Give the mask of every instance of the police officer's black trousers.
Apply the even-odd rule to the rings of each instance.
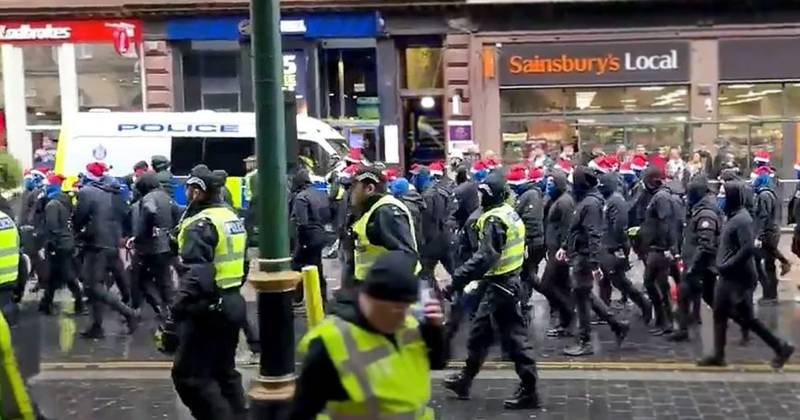
[[[644,281],[644,286],[653,305],[655,313],[655,323],[656,327],[664,329],[672,329],[672,308],[670,300],[670,287],[668,279],[670,269],[671,261],[667,259],[662,251],[650,251],[647,255],[647,259],[645,264]]]
[[[521,381],[523,386],[530,390],[535,389],[537,378],[537,372],[532,348],[529,342],[526,325],[522,314],[520,298],[521,291],[518,277],[513,277],[493,285],[490,280],[482,280],[490,282],[487,286],[474,317],[467,342],[468,355],[463,373],[470,378],[474,378],[479,371],[497,334],[499,338],[503,353],[507,354],[515,365],[515,370]]]
[[[48,270],[50,274],[50,278],[46,286],[44,294],[40,303],[40,307],[49,309],[50,305],[52,305],[55,292],[62,287],[66,286],[75,300],[75,306],[76,312],[82,310],[83,306],[83,294],[75,272],[73,269],[73,252],[70,250],[59,250],[47,254]]]
[[[84,264],[85,278],[87,282],[85,285],[85,291],[91,303],[91,313],[94,326],[102,326],[103,316],[103,306],[108,306],[117,312],[125,316],[133,316],[133,310],[122,302],[120,299],[110,293],[106,286],[106,284],[110,271],[117,269],[117,264],[121,265],[119,254],[117,249],[104,249],[92,248],[85,251]],[[124,276],[124,273],[118,273],[119,276]]]
[[[241,376],[235,369],[235,357],[241,320],[234,322],[227,320],[220,312],[181,322],[179,326],[180,341],[172,371],[173,384],[182,401],[190,410],[193,416],[199,420],[218,420],[243,419],[245,414],[245,400],[243,392]]]
[[[555,251],[548,251],[547,260],[541,283],[541,290],[551,305],[554,305],[559,315],[560,327],[565,328],[571,327],[574,316],[574,312],[571,287],[570,283],[569,266],[564,262],[557,261],[555,258]]]
[[[573,295],[577,313],[579,326],[579,340],[584,343],[588,343],[591,338],[591,322],[590,311],[594,311],[600,320],[607,322],[613,331],[616,332],[620,329],[620,324],[616,318],[610,314],[608,307],[603,302],[593,291],[593,284],[594,282],[591,270],[587,269],[572,269],[572,274],[574,286],[573,291]]]
[[[720,359],[724,359],[725,355],[726,336],[728,320],[732,319],[739,323],[742,328],[752,331],[762,339],[769,347],[778,352],[783,342],[764,325],[754,314],[750,289],[744,282],[720,278],[716,286],[714,300],[714,356]]]
[[[761,249],[756,251],[756,266],[759,283],[761,284],[763,293],[763,299],[778,299],[778,279],[776,265],[777,253],[777,241],[763,241]]]
[[[609,251],[605,251],[600,254],[601,266],[604,276],[600,283],[601,287],[599,288],[601,293],[599,297],[602,302],[607,305],[610,301],[611,295],[611,286],[619,290],[622,295],[629,297],[643,312],[646,308],[646,299],[643,293],[635,287],[626,274],[628,265],[627,258],[620,258]],[[604,290],[603,284],[607,284],[609,290]]]

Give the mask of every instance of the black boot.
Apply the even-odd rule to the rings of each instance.
[[[674,333],[667,337],[667,340],[673,342],[686,342],[690,341],[690,337],[687,330],[679,330],[674,332]]]
[[[562,352],[565,355],[573,357],[578,357],[591,355],[594,353],[592,344],[587,340],[581,340],[574,346],[565,348]]]
[[[697,366],[704,367],[726,367],[727,363],[725,362],[724,358],[716,355],[710,355],[712,356],[707,356],[697,361]]]
[[[125,316],[125,322],[128,328],[128,335],[133,335],[137,329],[139,325],[141,318],[141,314],[139,310],[131,310],[131,313]]]
[[[444,381],[443,386],[447,389],[453,391],[458,399],[467,400],[470,398],[470,391],[472,380],[472,378],[462,372],[448,376]]]
[[[101,339],[105,337],[104,332],[101,326],[96,324],[92,324],[90,328],[80,333],[80,337],[86,339]]]
[[[78,299],[80,300],[75,300],[74,307],[74,315],[77,316],[84,315],[88,315],[88,310],[82,299]]]
[[[772,367],[777,370],[782,369],[785,364],[791,357],[795,350],[794,346],[786,342],[784,342],[774,358],[771,363]]]
[[[38,312],[39,312],[44,315],[49,316],[54,316],[55,314],[52,303],[49,304],[45,302],[40,302],[39,306],[38,307]]]
[[[630,329],[629,325],[625,322],[619,322],[616,327],[614,332],[616,337],[616,343],[619,348],[622,344],[627,336]]]
[[[540,407],[538,394],[535,387],[531,387],[520,385],[512,397],[508,399],[504,400],[504,407],[507,409],[536,409]]]
[[[645,326],[649,326],[652,320],[653,316],[653,306],[651,302],[647,299],[643,300],[642,315],[642,319],[645,325]]]

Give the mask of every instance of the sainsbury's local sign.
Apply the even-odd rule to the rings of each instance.
[[[672,82],[687,81],[689,77],[689,48],[687,42],[630,42],[626,43],[580,43],[558,44],[504,44],[500,49],[500,84],[506,86],[616,83],[631,82]]]

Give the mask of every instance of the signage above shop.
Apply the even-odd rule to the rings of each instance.
[[[558,44],[504,44],[500,49],[500,82],[502,86],[520,86],[594,84],[631,82],[672,82],[687,81],[689,77],[688,42],[629,42],[627,43],[580,43]]]
[[[719,62],[719,79],[723,81],[745,80],[749,81],[760,80],[800,80],[800,57],[797,53],[800,46],[800,37],[782,37],[779,38],[725,39],[720,40],[718,44]]]
[[[129,53],[133,44],[141,42],[142,38],[141,21],[120,19],[118,20],[83,20],[12,22],[0,22],[0,43],[45,43],[50,42],[95,43],[106,42],[113,43],[118,52],[124,55]]]

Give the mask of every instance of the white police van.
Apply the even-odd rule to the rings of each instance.
[[[163,112],[131,113],[103,112],[82,112],[72,117],[61,131],[58,143],[55,171],[73,180],[84,170],[87,163],[100,160],[111,166],[110,175],[121,177],[130,173],[135,163],[142,160],[149,162],[153,155],[163,155],[171,161],[173,174],[179,178],[185,177],[194,165],[204,163],[213,169],[224,169],[229,173],[228,185],[236,206],[242,206],[245,169],[244,158],[255,154],[255,113],[227,113],[207,111],[183,113]],[[322,121],[300,115],[296,118],[300,152],[315,157],[314,179],[319,182],[344,163],[340,160],[348,153],[347,142],[340,133]],[[184,201],[180,182],[176,194],[176,200]]]

